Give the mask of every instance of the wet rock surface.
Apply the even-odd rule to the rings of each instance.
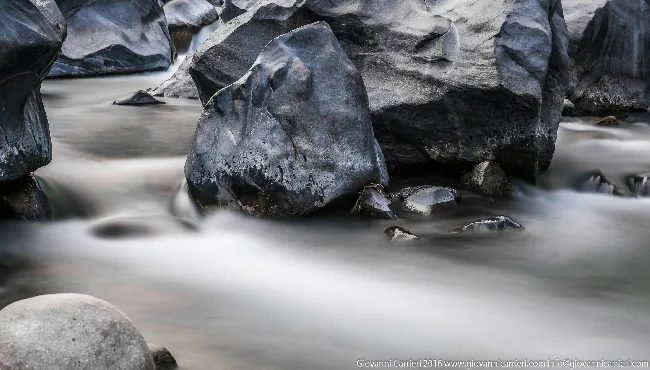
[[[393,226],[388,228],[384,231],[384,235],[392,242],[401,242],[417,240],[420,238],[408,230],[402,227],[397,226]]]
[[[168,69],[173,61],[169,33],[162,4],[159,0],[55,0],[65,17],[68,27],[68,36],[49,75],[54,76],[80,76],[143,72]]]
[[[496,216],[472,222],[464,226],[452,230],[449,232],[455,233],[478,232],[500,231],[511,230],[524,230],[525,228],[520,224],[508,216]]]
[[[429,186],[417,186],[415,187],[409,187],[390,194],[389,198],[398,209],[403,212],[421,215],[431,215],[443,210],[456,207],[462,198],[459,192],[452,188],[447,187]]]
[[[594,123],[594,125],[602,127],[616,127],[620,126],[620,124],[618,120],[615,116],[608,116],[601,119]]]
[[[140,333],[126,316],[118,309],[105,301],[85,295],[75,294],[52,294],[22,300],[11,304],[0,311],[0,347],[2,351],[0,362],[3,370],[21,370],[26,369],[41,370],[64,369],[75,370],[98,369],[127,370],[154,370],[155,366],[149,348]]]
[[[149,345],[155,366],[155,370],[163,370],[174,369],[179,368],[175,358],[173,356],[165,347],[158,345],[153,344],[149,344]]]
[[[626,111],[645,111],[650,104],[650,64],[648,60],[650,40],[650,7],[645,1],[611,0],[595,0],[591,1],[565,0],[565,14],[570,36],[571,78],[569,97],[580,111],[590,114],[597,114]]]
[[[214,22],[220,17],[214,5],[205,0],[173,0],[164,4],[164,11],[169,29],[171,39],[177,51],[182,51],[187,50],[192,40],[192,36],[200,30],[204,26]]]
[[[382,185],[375,185],[373,186],[366,186],[362,191],[352,211],[354,213],[373,218],[390,219],[396,219],[397,217],[391,209],[391,202],[385,195]]]
[[[509,175],[532,180],[550,164],[564,97],[564,83],[567,73],[567,33],[559,1],[532,0],[499,4],[486,0],[471,2],[444,2],[428,9],[424,2],[412,0],[390,2],[374,1],[350,1],[342,5],[316,0],[278,1],[277,5],[265,2],[230,0],[223,7],[245,12],[230,21],[195,54],[189,70],[197,85],[200,97],[204,103],[217,91],[241,76],[267,42],[290,29],[319,20],[329,23],[347,54],[363,75],[369,96],[376,136],[384,151],[389,169],[429,174],[436,168],[458,173],[484,160],[496,160]],[[242,35],[246,42],[236,42],[235,34]],[[485,42],[486,38],[494,37],[494,42]],[[231,16],[221,14],[225,21]]]
[[[505,172],[497,163],[487,161],[476,165],[471,172],[462,176],[461,181],[461,187],[467,190],[489,197],[508,197],[513,195],[514,189],[507,177]]]
[[[148,92],[143,90],[140,90],[135,92],[118,99],[113,102],[114,105],[147,105],[166,104],[159,100],[154,97]]]
[[[186,161],[185,172],[190,193],[203,212],[216,208],[234,209],[250,215],[270,217],[295,216],[310,213],[337,199],[356,195],[368,183],[386,184],[388,179],[382,153],[374,137],[364,84],[360,74],[344,53],[328,25],[324,23],[315,23],[295,30],[272,41],[261,54],[249,72],[237,82],[222,90],[209,101],[200,119],[191,151]]]

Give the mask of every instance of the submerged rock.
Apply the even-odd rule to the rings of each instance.
[[[516,230],[524,230],[525,228],[520,224],[511,218],[507,216],[497,216],[475,221],[462,227],[450,231],[453,233],[474,232],[491,231]]]
[[[384,233],[390,241],[396,241],[400,242],[405,241],[410,241],[419,239],[419,237],[412,233],[408,230],[404,228],[397,226],[393,226],[386,229]]]
[[[140,90],[133,93],[127,95],[113,102],[114,105],[148,105],[165,104],[164,102],[160,101],[155,98],[149,93],[143,90]]]
[[[50,370],[57,369],[76,370],[99,369],[124,370],[155,370],[150,350],[141,334],[125,314],[111,304],[96,298],[79,294],[52,294],[22,300],[11,304],[0,311],[0,367],[4,370]]]
[[[617,118],[613,116],[610,116],[603,118],[596,122],[594,125],[604,127],[616,127],[620,126],[620,124]]]
[[[316,23],[295,30],[273,40],[264,50],[248,73],[235,83],[220,91],[207,104],[199,121],[192,148],[184,167],[190,193],[203,212],[220,207],[238,210],[250,215],[273,217],[303,215],[318,209],[335,200],[354,195],[368,183],[386,184],[388,180],[383,156],[373,134],[367,97],[360,74],[344,53],[331,30],[325,23]]]
[[[421,0],[386,1],[376,0],[351,0],[344,3],[315,0],[278,0],[274,3],[262,1],[231,0],[224,3],[224,9],[247,10],[213,34],[194,56],[189,71],[197,85],[200,99],[205,103],[220,89],[238,79],[269,41],[290,29],[316,21],[325,21],[330,25],[347,54],[362,74],[367,88],[376,136],[384,151],[388,165],[394,171],[431,174],[436,168],[458,173],[484,160],[498,161],[509,175],[531,180],[550,165],[563,104],[567,71],[567,35],[560,0],[530,0],[495,3],[491,0],[464,2],[444,2],[430,8]],[[227,21],[231,16],[225,13],[221,17]]]
[[[498,163],[486,161],[476,165],[471,172],[464,175],[461,179],[461,185],[464,189],[469,190],[488,197],[507,197],[512,195],[514,190],[507,177],[505,171],[500,167]]]
[[[11,219],[25,221],[46,221],[52,219],[52,211],[51,206],[45,194],[42,190],[37,180],[31,173],[17,180],[0,183],[0,218]]]
[[[149,346],[152,355],[156,370],[163,370],[174,369],[179,368],[175,358],[173,356],[165,347],[157,345],[150,344]]]
[[[142,72],[168,69],[173,61],[169,33],[162,5],[159,0],[55,0],[68,23],[68,36],[49,75],[54,76],[76,76]]]
[[[570,33],[570,46],[571,68],[569,96],[579,110],[591,114],[599,114],[613,112],[645,110],[650,104],[650,64],[647,59],[650,54],[650,8],[646,1],[634,0],[564,0],[565,16]]]
[[[401,210],[422,215],[430,215],[439,211],[455,207],[460,201],[462,197],[459,192],[452,188],[447,187],[429,186],[419,186],[406,188],[390,194],[389,197]]]
[[[165,4],[164,11],[169,29],[171,39],[177,51],[185,51],[190,45],[193,35],[199,31],[204,26],[214,22],[220,17],[214,5],[205,0],[173,0]]]
[[[374,184],[364,187],[352,211],[354,213],[375,218],[392,219],[396,219],[397,217],[390,208],[391,202],[385,195],[383,191],[383,186]]]

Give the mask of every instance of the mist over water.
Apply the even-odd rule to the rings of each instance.
[[[645,359],[650,338],[648,244],[650,198],[629,198],[578,192],[576,182],[595,170],[623,187],[629,175],[650,172],[650,127],[644,114],[628,118],[622,128],[597,128],[589,118],[562,122],[554,162],[537,189],[520,183],[518,197],[509,201],[464,200],[459,208],[425,220],[373,221],[331,217],[313,217],[290,222],[262,221],[223,211],[200,222],[190,214],[181,221],[173,200],[183,176],[183,165],[201,109],[199,101],[163,98],[167,105],[144,107],[112,106],[112,100],[135,90],[158,85],[167,74],[152,74],[144,76],[44,81],[43,92],[54,144],[54,162],[37,173],[54,202],[59,221],[48,224],[5,224],[0,227],[1,248],[17,260],[28,259],[28,271],[9,278],[8,288],[0,293],[3,303],[36,292],[81,292],[110,301],[131,317],[148,341],[167,346],[184,369],[354,369],[357,359],[428,358],[457,359]],[[446,231],[481,217],[508,214],[527,228],[524,232],[452,236]],[[381,235],[385,227],[400,224],[427,239],[421,243],[391,244]]]

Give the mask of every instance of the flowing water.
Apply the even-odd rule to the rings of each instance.
[[[454,360],[523,359],[650,359],[650,285],[650,199],[598,194],[599,184],[590,184],[593,193],[574,191],[596,171],[624,188],[629,175],[650,172],[650,127],[644,114],[626,119],[622,128],[596,128],[590,119],[573,119],[562,123],[554,163],[537,188],[520,184],[518,196],[512,201],[471,201],[428,220],[373,221],[327,216],[285,222],[256,220],[224,211],[201,221],[191,217],[182,222],[170,212],[175,192],[183,177],[183,165],[201,108],[197,100],[164,99],[167,105],[144,107],[113,106],[111,101],[132,91],[158,85],[168,74],[45,81],[43,91],[54,147],[54,162],[36,172],[54,201],[59,220],[48,224],[1,223],[0,304],[43,292],[77,292],[90,294],[117,304],[137,325],[149,341],[167,346],[184,369],[357,369],[357,359],[375,360],[421,358]],[[527,228],[522,232],[451,236],[445,231],[481,217],[508,214]],[[423,243],[389,244],[381,233],[394,223],[429,237]]]

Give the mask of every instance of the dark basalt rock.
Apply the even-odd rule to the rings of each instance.
[[[618,120],[615,116],[609,116],[604,118],[603,118],[598,121],[594,123],[594,125],[604,127],[619,127],[620,125],[619,121]]]
[[[589,114],[600,115],[606,113],[646,110],[650,102],[650,8],[646,2],[639,0],[564,0],[566,20],[570,33],[570,45],[571,69],[569,97],[580,111]]]
[[[453,233],[476,232],[494,231],[515,230],[524,230],[525,228],[520,224],[511,218],[507,216],[495,216],[470,223],[468,225],[449,231]]]
[[[162,5],[160,0],[55,0],[68,23],[68,36],[49,75],[54,76],[77,76],[143,72],[141,71],[167,70],[173,61],[169,33]]]
[[[90,296],[78,294],[52,294],[34,297],[12,303],[0,311],[0,347],[2,351],[0,366],[3,370],[50,370],[57,369],[76,370],[99,369],[124,370],[156,370],[151,353],[142,335],[124,313],[109,303]]]
[[[25,221],[46,221],[52,219],[52,210],[47,197],[42,190],[37,180],[32,174],[29,174],[17,180],[0,183],[0,218],[11,219]]]
[[[354,213],[374,218],[391,219],[396,219],[397,217],[390,208],[391,202],[385,195],[383,190],[383,186],[375,184],[364,187],[352,211]]]
[[[454,189],[448,187],[428,186],[419,186],[406,188],[390,194],[389,198],[400,210],[421,215],[430,215],[443,210],[455,207],[461,201],[461,196],[459,192]]]
[[[462,176],[461,181],[461,187],[467,190],[489,197],[508,197],[513,195],[514,190],[502,168],[497,163],[486,161],[476,165],[471,172]]]
[[[0,2],[0,131],[0,182],[16,180],[37,169],[48,164],[51,160],[51,142],[47,119],[40,93],[41,82],[49,70],[65,37],[65,21],[54,3],[48,0],[14,0]]]
[[[157,345],[149,344],[156,370],[162,370],[175,369],[179,367],[175,359],[169,351],[165,347]]]
[[[397,226],[393,226],[386,229],[384,233],[389,240],[393,242],[401,242],[408,241],[417,240],[420,238],[408,230],[404,228]]]
[[[528,0],[495,4],[492,0],[465,2],[443,1],[430,8],[421,0],[386,1],[378,0],[352,0],[338,3],[322,0],[278,0],[276,4],[255,0],[232,0],[224,4],[224,9],[247,10],[215,33],[194,56],[189,71],[197,86],[201,100],[205,103],[220,89],[239,78],[268,41],[292,28],[320,20],[330,25],[347,54],[362,73],[369,96],[376,136],[385,153],[388,166],[393,171],[429,175],[440,169],[457,174],[486,159],[498,162],[509,175],[535,181],[538,172],[546,169],[550,163],[563,104],[567,69],[567,36],[560,0]],[[231,17],[225,10],[221,17],[226,22]]]
[[[114,105],[148,105],[165,104],[164,102],[160,101],[155,98],[149,93],[143,90],[140,90],[125,96],[113,102]]]
[[[183,51],[187,50],[192,40],[192,36],[200,30],[204,26],[214,22],[220,17],[214,5],[205,0],[173,0],[165,4],[164,10],[171,38],[174,46],[177,51]]]
[[[361,75],[344,53],[328,25],[324,23],[316,23],[298,29],[275,39],[266,47],[248,73],[235,83],[220,91],[207,104],[199,121],[192,148],[186,162],[185,171],[190,193],[203,212],[220,207],[238,210],[250,215],[273,217],[304,215],[321,208],[335,200],[354,195],[368,183],[387,184],[388,178],[382,153],[374,137],[366,93]]]

